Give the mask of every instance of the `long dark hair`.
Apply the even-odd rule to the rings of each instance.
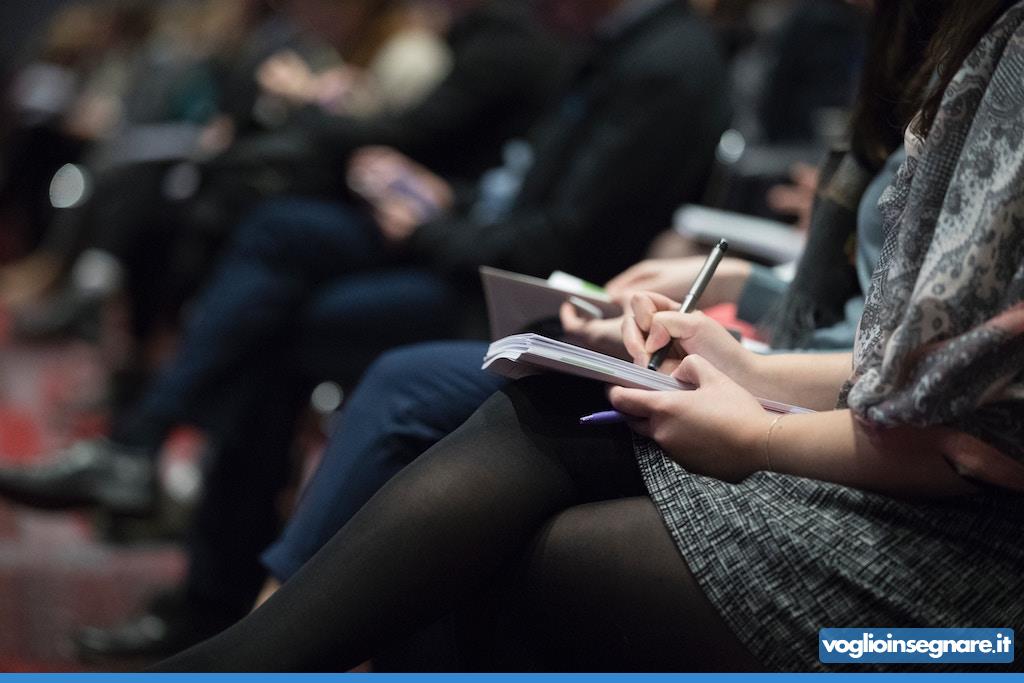
[[[937,115],[942,96],[963,61],[1009,3],[1005,0],[877,0],[869,37],[868,53],[852,124],[851,151],[858,164],[847,164],[845,158],[836,156],[824,169],[806,248],[795,277],[780,305],[766,317],[765,326],[775,348],[802,348],[810,341],[813,330],[843,320],[846,301],[861,289],[847,251],[857,227],[857,207],[868,180],[881,168],[888,156],[902,144],[905,127],[920,113],[915,123],[915,133],[926,136]]]
[[[903,131],[921,104],[924,86],[924,66],[928,59],[929,48],[942,20],[948,0],[877,0],[868,36],[867,57],[853,114],[851,147],[860,162],[869,169],[877,170],[902,141]]]
[[[878,169],[889,155],[902,141],[903,132],[917,114],[922,114],[915,123],[915,133],[924,136],[929,132],[936,116],[944,93],[961,64],[1009,4],[1008,0],[876,0],[868,42],[867,59],[853,116],[851,146],[859,161],[869,169]]]
[[[942,98],[956,73],[972,51],[996,21],[1013,3],[1008,0],[950,0],[946,11],[931,43],[923,69],[918,79],[934,76],[934,86],[927,89],[921,88],[921,116],[915,125],[915,132],[923,137],[929,132],[938,112]]]

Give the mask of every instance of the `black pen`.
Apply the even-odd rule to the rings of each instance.
[[[723,238],[712,250],[685,298],[679,310],[683,313],[691,313],[696,307],[697,302],[709,283],[722,259],[729,247],[728,242]],[[672,345],[671,341],[653,354],[648,365],[649,369],[657,371],[665,359]]]

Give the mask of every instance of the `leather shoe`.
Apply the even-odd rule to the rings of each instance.
[[[78,441],[46,463],[28,467],[0,469],[0,495],[13,501],[34,507],[48,509],[67,509],[85,507],[99,507],[116,514],[131,516],[146,516],[155,513],[157,497],[157,475],[153,458],[144,450],[124,447],[105,439]]]
[[[85,627],[74,636],[79,658],[89,662],[108,660],[161,659],[178,653],[212,636],[228,627],[243,615],[216,607],[203,605],[186,597],[180,592],[167,592],[154,599],[145,613],[128,619],[109,628]]]

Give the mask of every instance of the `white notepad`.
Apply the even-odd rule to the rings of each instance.
[[[632,388],[663,391],[682,390],[694,390],[693,386],[679,381],[668,375],[653,371],[613,357],[536,334],[518,334],[495,341],[490,346],[484,360],[483,369],[512,379],[516,379],[552,371],[595,380],[603,383]],[[759,398],[758,400],[767,411],[775,413],[812,413],[816,411],[801,407]]]

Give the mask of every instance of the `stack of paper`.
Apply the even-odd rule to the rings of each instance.
[[[520,334],[501,339],[491,344],[484,360],[483,369],[514,379],[542,373],[546,371],[554,371],[630,388],[666,391],[679,390],[694,390],[693,386],[681,382],[667,375],[610,356],[535,334]],[[778,413],[806,413],[815,412],[808,409],[765,399],[758,399],[765,410]]]
[[[680,234],[702,244],[712,245],[724,238],[730,243],[730,250],[759,258],[772,264],[785,264],[799,259],[805,246],[806,235],[792,226],[776,221],[695,205],[685,205],[676,212],[673,228]]]

